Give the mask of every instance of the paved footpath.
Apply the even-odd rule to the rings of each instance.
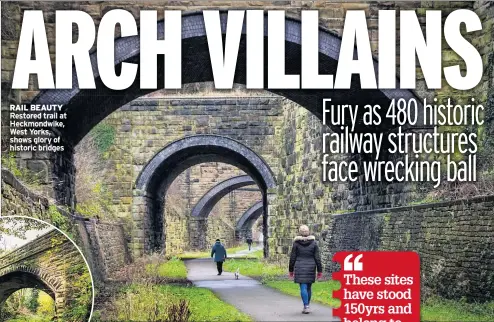
[[[234,306],[241,311],[249,315],[256,321],[340,321],[332,316],[332,310],[330,307],[315,303],[311,303],[311,314],[301,314],[303,306],[300,298],[283,294],[273,289],[263,285],[259,282],[251,278],[240,275],[239,280],[235,280],[234,273],[229,272],[225,272],[220,276],[217,275],[216,265],[211,258],[207,259],[195,259],[185,261],[188,271],[188,279],[194,283],[197,287],[202,287],[210,289],[219,297],[224,301]]]

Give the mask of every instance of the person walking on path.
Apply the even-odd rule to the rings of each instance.
[[[217,275],[221,275],[223,270],[222,268],[224,260],[225,262],[227,255],[227,253],[225,247],[221,244],[220,239],[216,239],[216,241],[212,248],[211,255],[212,258],[214,255],[214,261],[216,262],[218,273]]]
[[[250,252],[252,244],[253,241],[251,237],[248,237],[246,240],[246,241],[248,245],[248,249]]]
[[[310,235],[309,229],[305,224],[299,227],[299,235],[294,238],[289,264],[289,274],[290,278],[294,278],[294,282],[299,284],[302,299],[304,307],[302,313],[306,314],[310,313],[309,307],[311,298],[311,287],[315,280],[317,269],[317,277],[319,280],[322,276],[322,267],[319,248],[315,240],[314,236]]]

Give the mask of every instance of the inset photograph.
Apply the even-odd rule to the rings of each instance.
[[[93,303],[93,282],[90,270],[83,255],[70,238],[52,225],[33,218],[14,216],[0,217],[0,321],[72,321],[88,321],[91,315]]]

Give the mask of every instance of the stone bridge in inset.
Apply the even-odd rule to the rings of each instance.
[[[0,311],[8,297],[20,289],[33,288],[44,291],[54,299],[56,316],[61,318],[65,310],[69,309],[75,303],[74,299],[80,297],[82,290],[74,287],[79,278],[90,279],[87,266],[80,252],[68,238],[56,230],[51,231],[0,257]],[[88,317],[90,311],[90,307],[88,307]]]

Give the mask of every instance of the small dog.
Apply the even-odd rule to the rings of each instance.
[[[235,279],[238,280],[239,278],[239,269],[238,267],[234,274],[235,275]]]

